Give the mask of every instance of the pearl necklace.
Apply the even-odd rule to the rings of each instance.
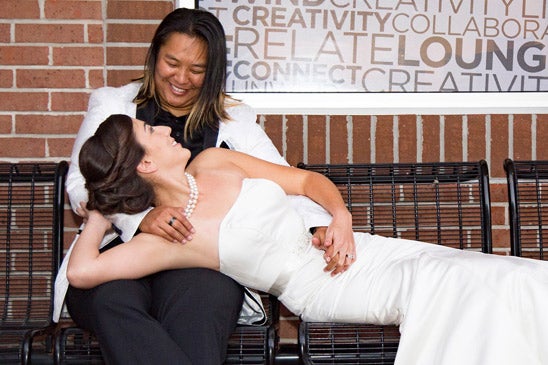
[[[185,208],[184,214],[186,218],[190,218],[197,204],[198,197],[199,193],[197,185],[194,177],[190,174],[186,172],[185,173],[190,190],[188,203]]]

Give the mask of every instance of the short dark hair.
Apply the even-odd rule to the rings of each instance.
[[[152,186],[137,173],[137,167],[145,154],[144,148],[139,144],[134,135],[132,118],[126,115],[116,114],[108,117],[99,127],[93,136],[88,139],[82,147],[79,156],[79,168],[86,181],[85,186],[89,194],[87,209],[96,210],[106,215],[118,213],[135,214],[143,211],[152,205],[154,194]]]

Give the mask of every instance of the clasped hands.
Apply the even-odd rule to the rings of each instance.
[[[313,235],[312,244],[318,249],[324,251],[324,257],[326,264],[324,271],[329,272],[334,276],[347,270],[356,258],[354,239],[351,229],[340,227],[335,220],[329,227],[317,227]],[[184,215],[183,209],[174,207],[162,206],[153,209],[147,213],[139,227],[140,231],[158,235],[172,242],[185,243],[192,240],[192,236],[195,232],[193,226]]]
[[[353,233],[345,233],[343,229],[338,229],[332,225],[328,227],[317,227],[313,235],[312,242],[313,246],[320,250],[324,251],[324,260],[326,261],[326,265],[323,271],[330,272],[333,277],[334,276],[345,271],[355,262],[356,258],[355,245]]]

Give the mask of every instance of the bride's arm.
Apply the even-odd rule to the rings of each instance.
[[[78,288],[91,288],[106,282],[119,279],[137,279],[164,270],[196,266],[192,264],[193,256],[185,245],[175,245],[158,236],[142,233],[136,236],[126,243],[121,244],[102,253],[99,252],[99,245],[105,232],[110,229],[111,223],[97,211],[89,211],[85,226],[76,243],[70,256],[67,269],[67,277],[71,285]]]
[[[264,178],[275,182],[282,187],[288,195],[301,195],[309,197],[328,211],[334,217],[339,216],[349,219],[350,215],[338,189],[328,178],[321,174],[311,171],[288,166],[284,166],[266,161],[241,152],[218,148],[210,148],[196,157],[194,164],[205,170],[214,169],[232,164],[243,171],[246,176],[252,178]]]

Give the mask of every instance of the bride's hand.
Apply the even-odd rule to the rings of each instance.
[[[354,237],[352,229],[352,218],[350,213],[339,215],[334,217],[326,232],[325,243],[327,249],[324,255],[327,265],[324,270],[331,273],[333,275],[346,271],[349,267],[356,259],[356,254]]]
[[[112,225],[110,221],[104,217],[101,213],[95,210],[87,210],[85,202],[80,202],[80,206],[76,210],[77,214],[81,216],[83,220],[86,225],[90,225],[98,229],[104,230],[105,232],[110,229]]]

